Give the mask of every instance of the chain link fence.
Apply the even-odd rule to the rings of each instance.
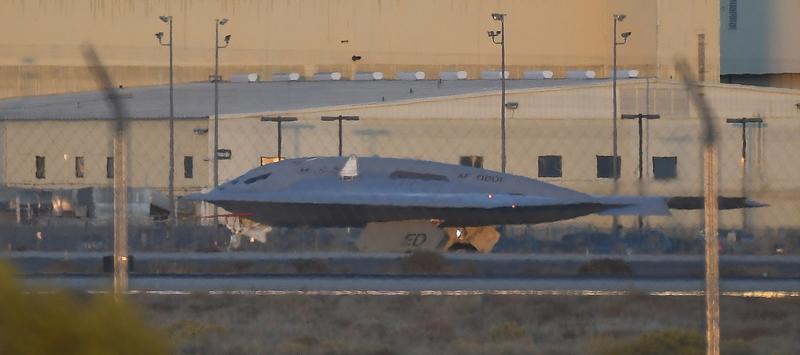
[[[606,80],[571,82],[541,86],[511,87],[507,97],[507,172],[592,194],[702,196],[702,164],[699,120],[681,83],[650,79],[622,80],[619,85],[619,114],[658,114],[659,119],[643,119],[640,133],[637,119],[617,119],[619,178],[615,180],[610,82]],[[219,120],[219,178],[222,183],[258,166],[278,161],[278,124],[261,117],[297,117],[296,121],[281,123],[281,154],[282,159],[337,155],[341,143],[343,155],[395,157],[474,166],[499,171],[501,151],[499,83],[489,80],[475,80],[476,90],[438,97],[434,90],[453,83],[432,80],[423,83],[385,82],[368,103],[340,101],[340,105],[307,105],[300,108],[223,114]],[[112,156],[113,120],[101,118],[14,117],[6,112],[0,126],[2,137],[2,246],[7,249],[110,249],[111,239],[113,160]],[[800,226],[800,142],[796,137],[800,131],[800,94],[784,90],[706,84],[703,93],[717,113],[716,125],[719,136],[721,195],[744,196],[770,205],[762,208],[720,212],[722,250],[733,253],[798,253]],[[131,119],[128,123],[131,244],[134,249],[161,250],[171,249],[220,250],[227,248],[270,250],[355,250],[358,232],[350,229],[260,228],[234,215],[219,219],[226,228],[214,225],[210,206],[178,200],[178,221],[169,219],[169,119],[163,116]],[[676,211],[665,217],[624,217],[590,216],[548,224],[503,227],[494,251],[623,253],[638,252],[699,252],[702,247],[702,211]],[[176,119],[174,185],[177,196],[208,190],[213,185],[214,116]],[[353,116],[341,124],[341,142],[338,121],[323,121],[321,117]],[[235,95],[234,84],[220,84],[221,95]],[[414,85],[428,85],[433,94],[415,94]],[[310,95],[338,95],[334,81],[325,92]],[[307,97],[289,97],[285,100],[303,102]],[[613,223],[622,227],[615,236]],[[279,85],[275,83],[255,83],[250,85]]]

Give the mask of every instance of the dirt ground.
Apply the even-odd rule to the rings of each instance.
[[[172,342],[176,353],[231,354],[600,354],[668,353],[704,354],[704,299],[700,297],[661,297],[633,294],[625,296],[261,296],[227,295],[133,295],[130,300],[139,307],[148,321],[166,334]],[[724,354],[796,354],[800,348],[800,299],[769,299],[724,297],[721,302],[722,349]]]

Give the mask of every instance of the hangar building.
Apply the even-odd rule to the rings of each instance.
[[[713,82],[719,81],[720,0],[305,0],[301,1],[265,0],[192,1],[188,0],[47,0],[41,1],[0,1],[0,13],[9,14],[3,25],[14,34],[0,37],[0,98],[93,90],[94,85],[80,51],[81,44],[92,43],[108,66],[115,83],[127,87],[168,83],[169,49],[160,45],[152,34],[163,31],[167,43],[169,27],[157,18],[161,15],[173,15],[176,82],[206,81],[213,74],[215,18],[230,18],[229,22],[220,28],[220,36],[232,34],[230,46],[220,51],[220,67],[223,78],[238,73],[257,73],[267,80],[275,73],[295,72],[308,79],[318,72],[341,72],[346,79],[358,72],[383,72],[386,78],[395,78],[399,72],[424,71],[431,79],[446,71],[464,71],[475,80],[483,70],[500,70],[500,49],[487,36],[487,31],[500,29],[500,24],[489,16],[494,12],[507,13],[505,24],[508,70],[512,78],[520,79],[527,70],[551,70],[558,79],[572,70],[594,70],[599,78],[611,76],[614,14],[626,14],[626,19],[618,24],[618,33],[633,32],[627,44],[618,47],[619,67],[639,70],[643,76],[676,79],[674,57],[685,57],[696,77]]]
[[[231,159],[220,161],[220,181],[225,181],[263,163],[274,161],[277,155],[276,124],[261,121],[262,116],[297,116],[298,122],[284,123],[282,154],[285,158],[338,154],[337,124],[319,120],[323,116],[353,115],[360,119],[343,125],[343,154],[392,156],[476,165],[496,170],[500,167],[499,88],[498,80],[422,81],[265,82],[221,84],[220,148],[231,150]],[[508,112],[508,172],[541,179],[590,193],[653,194],[673,196],[701,195],[701,147],[698,140],[700,121],[681,82],[659,79],[628,79],[619,82],[619,113],[659,113],[662,119],[645,122],[643,139],[644,173],[640,184],[638,173],[638,130],[635,121],[619,121],[620,179],[615,187],[609,166],[612,153],[611,84],[608,80],[510,80],[507,101],[517,103]],[[706,83],[702,86],[718,117],[715,123],[721,135],[720,156],[722,192],[726,195],[746,195],[772,206],[745,212],[724,212],[721,221],[729,228],[797,228],[800,223],[794,212],[800,207],[800,177],[797,133],[800,128],[800,93],[793,90]],[[108,159],[111,155],[111,118],[105,98],[97,92],[1,100],[3,146],[0,179],[6,187],[57,188],[110,185]],[[165,86],[122,89],[130,115],[130,179],[132,186],[166,190],[168,151],[167,122],[162,111],[168,104]],[[204,114],[213,102],[210,83],[195,83],[176,86],[176,184],[178,195],[211,187],[213,117]],[[677,217],[649,219],[650,223],[694,227],[703,221],[697,213],[677,213]],[[726,122],[726,118],[759,117],[763,122],[745,126]]]

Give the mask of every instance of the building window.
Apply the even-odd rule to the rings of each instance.
[[[184,166],[184,177],[188,179],[194,178],[193,177],[193,157],[191,156],[184,156],[183,164]]]
[[[84,178],[84,157],[80,156],[76,156],[78,157],[75,157],[75,174],[76,178]]]
[[[538,156],[538,177],[562,177],[562,157],[558,155],[549,155],[545,156]]]
[[[613,163],[614,161],[613,156],[602,156],[598,155],[596,158],[597,162],[596,164],[597,178],[619,178],[621,169],[621,156],[616,156],[616,174],[614,174],[614,168]]]
[[[274,163],[279,161],[278,157],[268,156],[261,156],[260,159],[260,165],[263,166],[269,164]]]
[[[468,166],[476,168],[483,168],[483,157],[481,156],[461,156],[459,161],[461,166]]]
[[[38,179],[45,179],[45,157],[43,156],[36,156],[35,159],[35,177]]]
[[[670,157],[653,157],[653,173],[655,179],[675,179],[677,176],[677,157],[672,156]]]
[[[736,30],[738,22],[738,0],[729,0],[728,11],[728,30]]]
[[[114,178],[114,161],[112,157],[107,157],[106,166],[106,174],[107,178]]]

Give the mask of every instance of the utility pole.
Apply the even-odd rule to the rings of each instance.
[[[338,121],[338,155],[341,157],[343,154],[343,140],[342,121],[356,121],[360,120],[359,116],[344,116],[340,115],[338,116],[322,116],[320,120],[329,122],[332,121]]]
[[[283,117],[279,116],[275,117],[267,117],[265,116],[260,118],[262,122],[277,122],[277,157],[278,161],[282,161],[282,122],[293,122],[298,120],[297,117]]]

